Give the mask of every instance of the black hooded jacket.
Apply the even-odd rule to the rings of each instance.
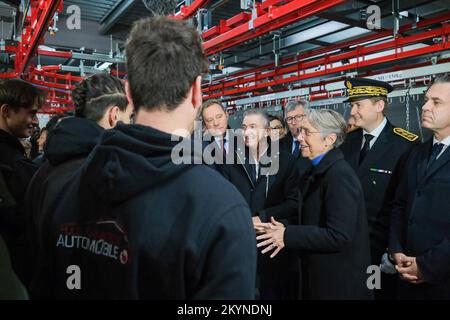
[[[45,149],[45,154],[47,159],[34,176],[29,186],[26,199],[27,213],[28,213],[33,250],[32,261],[33,268],[44,260],[40,253],[42,234],[47,233],[44,229],[48,227],[51,216],[51,212],[50,208],[56,199],[59,191],[71,178],[72,174],[78,169],[97,143],[104,129],[93,121],[81,118],[65,118],[52,133],[49,137]],[[35,283],[32,288],[37,288]]]
[[[99,144],[70,182],[62,189],[54,209],[50,235],[46,240],[46,247],[50,263],[47,270],[48,288],[52,290],[49,294],[61,298],[89,299],[96,298],[123,299],[250,299],[254,297],[254,289],[256,265],[256,243],[249,209],[239,192],[217,172],[203,165],[175,164],[171,156],[177,141],[172,141],[169,135],[146,126],[134,125],[119,125],[116,129],[105,132]],[[69,290],[67,268],[73,264],[80,268],[80,290]]]

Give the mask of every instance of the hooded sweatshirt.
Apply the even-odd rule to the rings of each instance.
[[[104,132],[99,144],[73,178],[61,191],[54,209],[50,235],[47,244],[51,265],[48,271],[52,276],[50,287],[54,291],[49,294],[59,298],[90,299],[94,298],[125,299],[253,299],[256,267],[256,243],[249,209],[239,192],[217,172],[203,165],[185,164],[175,164],[170,155],[179,141],[171,141],[171,136],[149,127],[137,125],[120,125],[115,129]]]
[[[82,118],[69,117],[61,121],[49,137],[45,147],[45,154],[47,159],[37,172],[31,181],[27,194],[26,200],[27,212],[30,220],[30,236],[32,240],[32,268],[37,269],[39,264],[45,263],[47,258],[42,253],[42,235],[47,233],[48,226],[51,219],[51,212],[50,207],[54,203],[61,188],[70,180],[72,175],[81,165],[97,143],[104,129],[97,124],[96,122]],[[45,285],[39,285],[33,282],[32,296],[39,298],[40,294],[34,291]]]

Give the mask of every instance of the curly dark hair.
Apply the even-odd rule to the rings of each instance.
[[[119,79],[105,73],[92,75],[80,82],[72,92],[72,97],[75,107],[75,116],[88,119],[95,121],[98,121],[102,119],[107,109],[112,106],[118,106],[122,112],[126,110],[128,103],[123,82]]]

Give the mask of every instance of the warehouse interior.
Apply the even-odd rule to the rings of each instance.
[[[450,299],[450,222],[448,198],[450,182],[450,0],[0,0],[0,300],[80,299],[257,300],[355,300]],[[176,315],[195,315],[186,303]]]
[[[287,99],[303,97],[310,101],[311,105],[332,108],[348,116],[348,108],[342,103],[344,94],[343,80],[348,77],[366,77],[389,81],[397,89],[390,99],[393,106],[389,112],[393,122],[423,137],[418,121],[423,89],[431,80],[431,75],[450,70],[448,36],[449,0],[424,0],[402,1],[395,0],[321,1],[243,1],[239,0],[191,1],[100,0],[32,1],[0,1],[1,31],[0,77],[21,77],[48,91],[49,95],[43,114],[51,114],[71,110],[70,90],[82,77],[99,72],[108,72],[122,78],[126,76],[124,50],[125,40],[134,20],[155,14],[172,14],[179,19],[190,19],[202,34],[205,49],[211,62],[210,73],[204,80],[204,99],[218,98],[227,103],[232,125],[238,125],[244,109],[262,107],[271,113],[280,114]],[[380,21],[375,20],[369,5],[379,9]],[[78,28],[73,15],[78,13],[82,16]]]

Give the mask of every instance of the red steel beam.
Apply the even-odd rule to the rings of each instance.
[[[9,53],[15,53],[17,50],[17,46],[11,46],[7,45],[6,47],[5,45],[5,49],[4,52]]]
[[[72,58],[72,52],[56,51],[46,50],[38,49],[37,51],[38,55],[54,57],[65,58],[69,59]]]
[[[441,30],[437,29],[438,30],[432,30],[403,38],[399,38],[383,43],[376,45],[371,45],[367,47],[358,47],[350,51],[322,57],[317,59],[305,62],[298,61],[298,63],[290,66],[266,72],[262,74],[255,74],[254,76],[247,78],[242,78],[206,88],[204,92],[212,91],[247,83],[250,81],[260,81],[267,78],[279,76],[290,73],[296,72],[321,65],[326,65],[346,59],[354,58],[356,56],[366,55],[370,53],[375,53],[400,46],[414,43],[438,36],[442,35]],[[449,27],[447,26],[443,31],[448,33]]]
[[[380,32],[365,36],[352,40],[343,42],[333,45],[303,53],[301,56],[302,59],[305,59],[337,50],[338,50],[363,43],[380,39],[392,35],[392,31],[387,30]],[[255,68],[241,71],[225,76],[222,78],[216,78],[210,86],[219,81],[225,77],[228,79],[235,79],[233,78],[248,76],[254,73],[275,68],[275,64],[271,63]],[[417,23],[416,29],[424,28],[425,27],[450,20],[450,11],[430,19],[424,20]],[[284,65],[295,62],[298,62],[299,57],[291,57],[280,59],[280,69]],[[413,26],[411,23],[400,28],[399,32],[402,33],[412,30]]]
[[[187,6],[182,6],[179,12],[172,16],[172,18],[178,20],[182,20],[190,18],[196,14],[197,10],[205,6],[206,6],[209,1],[210,0],[195,0],[191,5]]]
[[[15,73],[0,73],[0,78],[15,78],[19,76]]]
[[[221,92],[213,93],[206,96],[205,99],[209,99],[261,89],[270,86],[289,83],[309,78],[313,78],[351,69],[365,67],[399,59],[398,60],[450,49],[450,42],[446,39],[450,33],[450,25],[444,24],[442,28],[403,38],[394,40],[389,42],[374,46],[358,48],[352,52],[336,55],[336,57],[327,57],[301,64],[300,66],[295,66],[299,71],[296,75],[281,79],[277,79],[261,83],[256,83],[259,79],[257,78],[254,85],[241,88],[236,88],[228,90],[223,86]],[[342,57],[357,57],[357,62],[337,67],[326,68],[322,70],[309,73],[304,73],[306,68],[324,64],[328,65],[331,61],[343,59]],[[403,46],[422,40],[426,38],[438,37],[442,37],[442,43],[407,51],[403,51]],[[366,55],[375,51],[379,51],[381,49],[392,49],[396,50],[393,54],[368,60],[360,59],[361,55]],[[242,85],[250,80],[254,82],[254,79],[244,79],[248,81],[238,84]],[[286,73],[292,72],[292,67],[288,67],[290,71]]]
[[[322,11],[346,2],[349,0],[309,0],[299,1],[294,0],[277,7],[273,6],[269,6],[266,13],[250,21],[232,29],[226,30],[221,34],[208,41],[204,42],[204,47],[207,54],[211,55],[248,40],[269,32],[275,30],[299,20],[318,13]],[[253,27],[250,26],[252,22]]]
[[[57,10],[62,10],[63,0],[31,0],[30,11],[31,9],[31,15],[27,19],[28,24],[26,27],[17,51],[15,65],[15,72],[20,75],[22,75],[43,38],[54,15]]]

